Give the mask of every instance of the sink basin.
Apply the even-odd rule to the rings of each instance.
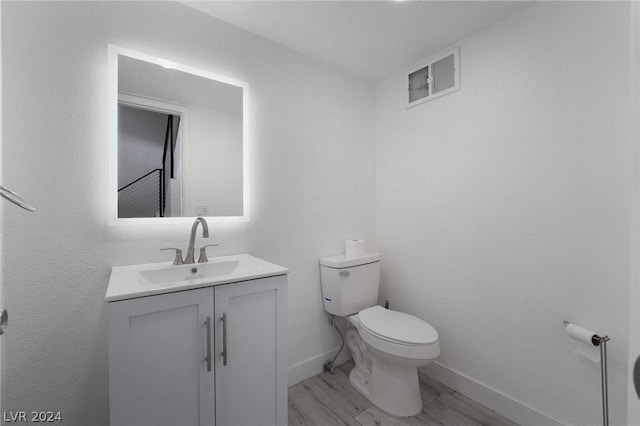
[[[166,268],[154,270],[144,270],[139,272],[141,278],[151,284],[162,284],[206,278],[212,278],[233,273],[239,266],[239,260],[229,260],[210,263],[200,264],[194,264],[178,266],[171,266]]]
[[[207,287],[279,275],[287,274],[290,270],[247,254],[211,258],[208,263],[199,263],[174,266],[169,262],[113,267],[111,273],[105,297],[105,301],[114,301],[203,287]]]

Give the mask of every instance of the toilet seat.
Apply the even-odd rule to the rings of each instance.
[[[409,359],[422,360],[435,359],[440,353],[437,331],[431,325],[420,319],[405,313],[388,310],[377,305],[363,310],[353,316],[362,338],[370,346],[386,354]]]
[[[437,331],[428,323],[418,318],[408,314],[383,308],[377,305],[359,312],[359,319],[363,328],[370,333],[381,339],[400,344],[409,345],[428,345],[438,341],[438,336]]]

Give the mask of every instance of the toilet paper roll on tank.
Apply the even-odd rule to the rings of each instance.
[[[357,257],[362,256],[366,254],[366,245],[365,240],[355,239],[345,240],[345,253],[346,257]]]

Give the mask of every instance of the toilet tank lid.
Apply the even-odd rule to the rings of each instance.
[[[368,264],[380,261],[380,255],[377,253],[367,253],[363,255],[355,257],[348,257],[344,254],[320,258],[320,265],[338,269]]]

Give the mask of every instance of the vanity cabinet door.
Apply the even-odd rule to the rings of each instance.
[[[287,368],[286,317],[287,309],[286,286],[286,275],[272,277],[215,287],[215,309],[218,325],[215,332],[216,360],[216,426],[266,426],[287,424]]]
[[[212,329],[215,322],[213,315],[213,288],[199,289],[108,303],[109,346],[110,406],[111,425],[188,426],[213,425],[215,417],[214,399],[214,376],[213,367],[208,371],[206,359],[208,342],[212,337],[213,329],[208,340],[206,323],[208,315],[212,317]]]

